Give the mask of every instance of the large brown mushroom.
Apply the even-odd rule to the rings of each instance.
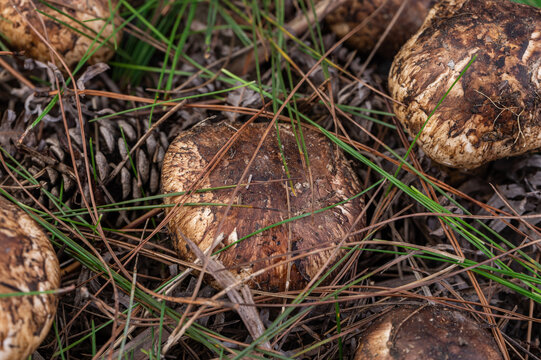
[[[366,53],[372,50],[389,25],[392,19],[399,9],[404,0],[350,0],[324,18],[333,32],[342,37],[349,33],[353,28],[366,19],[371,18],[365,26],[348,39],[347,43]],[[393,57],[404,43],[416,32],[422,24],[434,0],[409,0],[409,4],[405,7],[378,50],[379,53],[389,58]]]
[[[7,39],[9,44],[13,49],[24,51],[27,56],[43,62],[50,61],[51,57],[49,49],[45,42],[30,28],[29,23],[42,35],[63,58],[66,63],[70,68],[79,62],[89,48],[94,49],[107,38],[111,37],[108,42],[99,48],[90,59],[89,63],[104,62],[111,58],[114,53],[114,43],[120,41],[121,34],[111,23],[107,21],[111,14],[110,3],[115,7],[116,1],[102,0],[59,0],[52,2],[50,6],[41,1],[23,0],[0,0],[0,31]],[[99,32],[98,40],[93,42]]]
[[[58,260],[50,242],[46,235],[33,219],[20,209],[1,197],[0,200],[0,294],[23,292],[43,292],[57,289],[60,284],[60,272]],[[34,352],[48,333],[56,312],[57,298],[55,294],[43,294],[34,295],[23,295],[0,297],[0,359],[7,360],[16,360],[25,359]]]
[[[443,0],[431,10],[423,26],[404,46],[395,58],[389,76],[389,89],[393,97],[404,105],[394,104],[395,114],[413,137],[417,134],[427,122],[417,141],[425,153],[435,161],[451,167],[464,168],[474,168],[492,160],[524,153],[541,147],[541,9],[508,1],[492,0]],[[476,54],[476,59],[427,123],[429,115],[465,67]]]
[[[445,307],[426,306],[419,308],[411,306],[402,306],[393,309],[378,319],[362,333],[354,360],[425,360],[455,359],[468,360],[496,360],[503,359],[500,352],[489,332],[465,313]]]
[[[299,130],[294,131],[290,125],[279,124],[279,143],[275,129],[266,137],[244,182],[250,184],[241,186],[221,229],[223,240],[217,250],[230,246],[218,255],[218,259],[234,274],[242,278],[275,264],[281,263],[248,282],[252,287],[270,291],[286,289],[288,265],[291,265],[289,289],[300,289],[310,281],[322,267],[340,241],[345,237],[363,208],[363,201],[360,197],[341,203],[361,192],[359,183],[344,154],[323,135],[306,127],[301,130],[309,161],[310,171],[301,151],[301,134]],[[241,124],[200,125],[181,133],[171,144],[163,161],[162,180],[164,193],[188,191],[199,176],[206,175],[196,189],[214,188],[236,185],[254,152],[268,124],[251,124],[240,132],[237,139],[218,164],[209,174],[202,174],[205,168],[224,145],[237,131]],[[196,258],[186,245],[184,235],[204,250],[208,249],[218,235],[217,228],[223,217],[225,206],[190,206],[186,205],[178,209],[169,224],[176,248],[181,258],[192,261]],[[204,203],[227,204],[235,189],[230,188],[197,193],[186,196],[166,197],[164,203]],[[264,228],[303,214],[309,215],[268,229]],[[237,241],[259,230],[263,231],[241,241]],[[355,228],[365,226],[363,216]],[[339,204],[329,209],[308,214],[335,204]]]

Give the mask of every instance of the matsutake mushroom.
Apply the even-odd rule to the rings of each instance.
[[[3,198],[0,199],[0,294],[8,294],[23,292],[43,292],[57,289],[60,284],[60,272],[59,265],[56,255],[48,238],[44,232],[32,218],[23,211]],[[7,360],[16,360],[25,359],[34,352],[48,333],[56,312],[57,296],[48,292],[35,295],[21,295],[0,297],[0,359]]]
[[[233,205],[224,219],[225,206],[214,206],[209,204],[228,204],[233,192],[268,125],[263,123],[251,124],[241,129],[242,123],[202,124],[181,133],[171,144],[164,158],[162,180],[164,194],[211,188],[215,190],[163,198],[166,204],[181,203],[191,204],[178,207],[168,225],[180,258],[193,262],[196,258],[187,245],[184,238],[190,239],[204,251],[208,249],[216,238],[223,239],[214,251],[221,250],[217,257],[227,269],[253,287],[269,291],[300,289],[308,283],[324,265],[341,241],[347,237],[354,224],[356,229],[363,228],[365,221],[360,186],[355,174],[342,152],[323,135],[306,127],[293,129],[291,125],[279,124],[279,139],[275,127],[266,137],[233,201]],[[235,140],[216,165],[211,162],[228,140],[235,136]],[[335,261],[345,254],[345,250],[339,250]],[[195,189],[191,187],[201,178]]]
[[[444,307],[426,306],[418,308],[411,306],[402,306],[393,309],[378,319],[365,330],[360,338],[354,360],[427,360],[450,359],[473,360],[497,360],[502,359],[501,353],[487,329],[463,312]]]
[[[364,20],[368,20],[367,24],[348,39],[347,43],[365,53],[372,50],[391,22],[404,0],[350,0],[326,16],[325,20],[333,32],[340,37],[344,36]],[[400,48],[415,32],[422,24],[434,0],[409,0],[409,1],[377,51],[390,59],[397,53]]]
[[[6,38],[10,47],[19,51],[24,51],[25,55],[40,61],[46,62],[51,60],[51,53],[45,41],[49,42],[70,68],[81,60],[85,53],[94,51],[101,43],[105,42],[100,48],[95,51],[89,61],[90,63],[105,62],[114,55],[114,46],[120,41],[121,33],[109,20],[111,16],[111,10],[115,9],[116,0],[59,0],[53,2],[49,5],[42,1],[22,0],[0,0],[0,31]],[[31,28],[30,24],[38,31],[41,37]]]
[[[412,136],[419,134],[418,143],[427,155],[437,162],[452,167],[470,169],[499,158],[521,154],[541,148],[541,9],[508,1],[492,0],[444,0],[437,4],[430,12],[421,29],[409,40],[395,57],[389,76],[389,88],[391,95],[400,103],[394,104],[395,114]],[[429,120],[428,117],[451,86],[475,55],[476,59],[463,75]]]

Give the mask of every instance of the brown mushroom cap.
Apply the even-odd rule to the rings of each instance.
[[[43,62],[51,61],[50,52],[48,47],[35,33],[21,16],[19,12],[43,35],[63,58],[66,63],[70,68],[79,62],[105,24],[110,12],[108,0],[62,0],[51,2],[58,10],[53,9],[40,1],[22,0],[0,0],[0,32],[4,34],[8,40],[10,46],[16,50],[23,50],[30,57]],[[90,59],[89,63],[105,62],[114,55],[113,44],[120,41],[121,33],[117,32],[110,40],[96,51]],[[93,49],[113,33],[113,25],[109,24],[101,33],[101,38],[93,44]],[[85,25],[83,26],[62,14],[57,10],[66,13]],[[70,26],[89,36],[82,35],[69,28]],[[45,16],[39,13],[36,9],[49,15]],[[112,1],[114,7],[117,0]]]
[[[60,272],[58,260],[50,242],[46,235],[33,219],[20,209],[1,197],[0,200],[0,293],[4,294],[8,293],[55,290],[60,286]],[[15,360],[26,359],[40,344],[47,334],[54,318],[57,304],[57,297],[53,294],[42,294],[38,295],[0,297],[0,359],[7,360]]]
[[[410,306],[401,306],[390,311],[378,319],[365,330],[360,340],[354,360],[429,360],[450,359],[473,360],[497,360],[502,359],[500,352],[489,332],[465,313],[445,307],[428,306],[417,308]]]
[[[448,166],[462,168],[474,168],[495,159],[521,154],[541,146],[541,9],[506,1],[494,0],[443,0],[432,9],[422,27],[404,46],[395,58],[389,76],[389,88],[392,96],[405,106],[394,104],[395,114],[413,137],[418,133],[437,104],[475,54],[476,59],[428,122],[420,136],[418,142],[426,154],[434,160]]]
[[[298,130],[295,134],[290,125],[279,124],[280,140],[291,180],[295,193],[291,190],[280,154],[276,131],[271,130],[249,171],[250,185],[241,187],[233,203],[247,207],[234,206],[228,213],[222,229],[224,237],[221,247],[231,244],[245,236],[286,219],[330,206],[353,197],[361,192],[357,178],[344,156],[326,137],[315,131],[303,128],[303,135],[312,174],[312,181],[297,142]],[[276,263],[284,263],[256,277],[249,285],[269,291],[282,290],[286,287],[288,251],[293,251],[292,256],[302,256],[291,261],[292,265],[289,289],[302,289],[322,267],[336,246],[343,238],[361,212],[364,200],[358,197],[350,201],[324,211],[271,228],[235,244],[219,254],[218,259],[233,273],[243,277]],[[164,158],[162,180],[164,193],[187,191],[216,154],[241,125],[220,123],[213,125],[200,125],[182,133],[172,142]],[[181,258],[191,261],[195,259],[183,240],[182,233],[204,250],[209,247],[217,235],[217,227],[222,218],[225,206],[185,206],[178,209],[168,225]],[[252,124],[239,133],[239,137],[216,167],[197,188],[214,188],[237,184],[268,124]],[[224,189],[190,195],[184,198],[185,203],[228,203],[234,189]],[[183,196],[164,198],[166,204],[182,201]],[[324,247],[331,248],[306,256],[309,251],[316,251]],[[356,227],[364,226],[364,217]]]
[[[350,0],[326,16],[325,20],[333,32],[342,37],[349,33],[352,29],[367,18],[383,5],[382,9],[361,29],[346,42],[364,52],[371,52],[402,4],[403,0]],[[433,0],[410,0],[378,50],[379,53],[390,58],[396,54],[400,48],[415,32],[422,24],[428,12]]]

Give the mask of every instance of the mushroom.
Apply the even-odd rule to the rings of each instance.
[[[0,33],[4,34],[10,46],[15,50],[24,51],[26,55],[42,62],[50,61],[51,55],[48,47],[29,25],[29,22],[40,33],[63,58],[66,63],[70,68],[80,61],[89,48],[94,49],[107,38],[112,37],[93,54],[89,61],[91,63],[104,62],[111,58],[114,53],[114,42],[120,42],[121,33],[108,21],[111,11],[109,4],[114,8],[116,1],[102,0],[60,0],[48,5],[43,1],[21,0],[0,0]],[[100,36],[95,42],[98,32]]]
[[[425,360],[448,359],[477,360],[495,360],[502,359],[499,349],[487,330],[480,324],[464,313],[453,309],[435,306],[425,306],[418,308],[411,306],[401,306],[391,310],[371,324],[363,333],[356,351],[354,360]]]
[[[215,239],[223,236],[222,244],[213,251],[220,250],[218,258],[226,268],[253,287],[269,291],[301,289],[312,279],[330,257],[339,242],[347,236],[356,218],[361,217],[355,228],[364,227],[364,216],[360,217],[364,202],[360,196],[361,188],[355,174],[344,156],[323,134],[307,128],[294,129],[289,125],[279,124],[279,143],[275,129],[266,137],[235,198],[231,209],[223,220],[225,206],[182,206],[176,209],[168,225],[179,256],[188,261],[194,261],[195,257],[186,245],[185,237],[193,241],[203,251],[207,250]],[[217,189],[210,192],[199,192],[184,196],[164,197],[164,203],[200,203],[227,204],[268,124],[250,124],[236,134],[241,124],[220,123],[200,125],[181,133],[171,144],[164,158],[162,173],[163,193],[190,191],[198,177],[204,175],[196,189]],[[237,138],[214,169],[207,173],[203,171],[222,147],[235,133]],[[304,140],[309,167],[301,151]],[[252,274],[268,267],[272,267],[249,279]],[[278,223],[294,217],[299,217],[291,222]],[[344,250],[340,250],[336,259],[344,255]],[[287,286],[289,265],[291,269]],[[217,234],[219,223],[223,225]]]
[[[349,33],[353,28],[373,14],[381,6],[382,8],[374,14],[367,24],[348,39],[347,43],[363,52],[370,52],[383,34],[400,7],[404,0],[350,0],[326,16],[325,20],[333,32],[341,38]],[[379,53],[389,58],[393,57],[404,43],[409,39],[422,24],[434,0],[411,0],[404,9],[378,50]]]
[[[0,197],[0,293],[4,294],[20,292],[41,292],[58,289],[60,282],[60,272],[58,260],[50,242],[45,233],[32,218],[19,208]],[[36,350],[47,334],[52,323],[56,311],[57,299],[56,294],[44,293],[37,295],[32,295],[0,297],[0,359],[7,360],[16,360],[25,359]]]
[[[490,0],[444,0],[437,4],[430,12],[420,30],[407,42],[394,59],[389,76],[389,88],[391,96],[402,104],[394,104],[395,114],[413,137],[420,133],[418,142],[425,153],[436,162],[452,167],[470,169],[500,158],[522,154],[541,147],[541,9],[508,1]],[[427,118],[473,56],[478,56],[430,119]]]

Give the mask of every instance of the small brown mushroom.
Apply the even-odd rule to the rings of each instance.
[[[0,32],[4,34],[11,48],[24,51],[27,56],[43,62],[51,61],[51,57],[49,49],[42,39],[34,32],[28,24],[29,22],[42,35],[63,58],[66,63],[70,68],[79,62],[89,48],[95,49],[98,45],[117,31],[108,41],[96,51],[90,59],[90,63],[104,62],[111,58],[114,53],[114,42],[120,42],[121,33],[111,23],[107,21],[111,13],[109,6],[111,2],[113,10],[117,1],[101,0],[61,0],[50,3],[55,9],[41,1],[23,0],[0,0]],[[99,40],[93,42],[99,32],[100,34]],[[70,19],[72,17],[78,21]]]
[[[324,136],[315,131],[303,127],[302,132],[310,167],[310,172],[300,149],[300,130],[294,131],[290,125],[279,124],[279,144],[275,128],[267,136],[244,181],[249,184],[241,186],[221,230],[223,241],[217,250],[230,246],[218,255],[218,259],[234,274],[242,278],[273,265],[281,263],[248,281],[251,286],[270,291],[285,290],[289,264],[291,268],[289,289],[300,289],[310,281],[322,267],[337,245],[347,234],[355,220],[361,213],[364,204],[362,198],[358,197],[329,209],[311,214],[310,213],[342,202],[360,193],[361,189],[356,176],[341,151]],[[242,124],[220,124],[200,125],[181,133],[171,144],[164,159],[162,177],[164,193],[187,191],[226,142]],[[195,257],[185,244],[184,235],[205,251],[217,236],[217,228],[222,219],[225,206],[197,206],[181,206],[170,221],[169,226],[177,251],[182,259],[193,261]],[[250,124],[238,134],[238,138],[214,169],[204,177],[197,189],[216,188],[237,184],[268,124]],[[229,188],[163,199],[167,205],[175,202],[227,204],[235,189]],[[303,214],[310,215],[267,229],[266,227]],[[358,223],[356,228],[364,227],[364,216]],[[260,230],[264,230],[248,238],[242,238]],[[280,145],[285,158],[281,156]]]
[[[437,4],[430,12],[423,26],[404,46],[395,58],[389,76],[389,89],[392,97],[405,105],[394,104],[395,115],[413,137],[427,124],[417,141],[426,154],[435,161],[451,167],[464,168],[474,168],[493,160],[509,156],[522,154],[541,147],[541,9],[508,1],[490,0],[444,0]],[[476,59],[428,122],[427,118],[475,54]]]
[[[0,197],[0,293],[4,294],[19,292],[40,292],[57,289],[60,284],[60,272],[58,260],[50,242],[47,236],[34,220],[22,210]],[[0,359],[7,360],[16,360],[25,359],[36,350],[47,334],[54,318],[57,305],[57,298],[55,294],[31,295],[0,297]]]
[[[381,5],[382,7],[378,12],[374,14],[369,22],[346,42],[365,53],[372,50],[401,6],[404,0],[350,0],[333,12],[327,15],[325,19],[333,32],[342,37],[349,33],[353,28],[373,14]],[[428,13],[433,0],[411,0],[404,9],[379,49],[379,53],[389,58],[393,57],[404,43],[419,29]]]
[[[502,359],[501,353],[489,332],[465,313],[445,307],[428,306],[417,308],[410,306],[402,306],[393,309],[386,314],[379,318],[364,331],[355,354],[355,360],[428,360],[451,359],[474,360],[497,360]]]

